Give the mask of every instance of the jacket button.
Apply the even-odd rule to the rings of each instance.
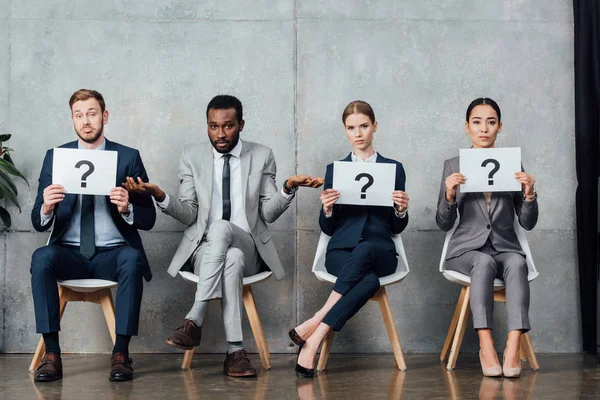
[[[488,229],[492,228],[491,227],[488,223],[487,228]]]
[[[363,240],[363,236],[362,235],[359,237],[359,241],[362,241]]]

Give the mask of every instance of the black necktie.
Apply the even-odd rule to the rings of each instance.
[[[81,212],[80,244],[80,253],[85,257],[89,259],[95,254],[95,239],[94,216],[94,195],[82,195]]]
[[[222,202],[223,208],[222,219],[228,221],[231,216],[231,210],[230,187],[230,162],[231,154],[227,154],[223,156],[224,161],[222,179]]]

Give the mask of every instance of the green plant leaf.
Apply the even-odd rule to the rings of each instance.
[[[0,184],[11,188],[12,192],[17,196],[18,195],[18,191],[16,186],[10,177],[6,174],[0,168]]]
[[[2,179],[0,179],[0,192],[3,192],[6,196],[19,210],[21,213],[21,209],[16,196],[12,191],[11,188],[4,185]]]
[[[12,135],[10,134],[0,134],[0,142],[4,142],[9,140],[10,139]]]
[[[7,210],[4,207],[0,206],[0,219],[3,223],[5,228],[8,229],[11,227],[11,217]]]
[[[5,152],[3,155],[3,159],[5,160],[14,166],[14,163],[11,157],[9,152]]]
[[[0,169],[2,169],[6,172],[12,175],[18,176],[25,180],[25,182],[29,185],[27,180],[15,166],[3,159],[0,159]]]

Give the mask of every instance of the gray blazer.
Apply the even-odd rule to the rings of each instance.
[[[453,204],[448,203],[445,197],[445,181],[448,176],[459,171],[459,157],[455,157],[444,162],[444,169],[439,193],[436,220],[438,226],[444,231],[449,231],[454,225],[458,211],[460,215],[459,224],[448,244],[447,260],[461,255],[467,252],[481,248],[489,238],[495,249],[499,252],[515,252],[526,256],[520,245],[514,229],[515,212],[520,224],[525,230],[530,230],[535,227],[538,217],[538,205],[537,198],[530,202],[524,200],[522,192],[493,192],[490,211],[488,212],[483,193],[461,193],[459,187]]]
[[[291,202],[282,195],[276,184],[276,164],[271,148],[249,141],[243,141],[242,150],[240,157],[242,180],[242,191],[247,220],[251,230],[251,234],[259,254],[277,280],[283,279],[285,273],[266,223],[274,222],[289,206]],[[181,158],[178,174],[180,182],[178,199],[171,195],[168,206],[164,212],[188,226],[168,269],[170,275],[175,276],[187,261],[198,246],[205,232],[211,205],[213,177],[213,146],[209,143],[193,146],[185,149]]]

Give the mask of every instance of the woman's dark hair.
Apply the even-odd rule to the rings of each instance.
[[[219,109],[224,110],[233,108],[236,112],[236,116],[239,123],[241,123],[243,116],[243,109],[240,100],[233,96],[229,95],[217,95],[210,101],[207,107],[206,112],[206,117],[208,117],[209,110],[214,109]]]
[[[373,110],[371,106],[367,102],[359,100],[355,100],[348,104],[344,110],[342,116],[342,120],[344,124],[347,117],[352,114],[356,113],[359,114],[363,114],[369,117],[369,118],[374,125],[375,121],[375,115]]]
[[[496,112],[498,117],[498,122],[501,122],[501,112],[499,107],[497,103],[493,100],[489,98],[478,98],[474,100],[473,100],[468,107],[466,113],[466,122],[468,122],[473,109],[477,106],[480,105],[488,105],[492,107]]]

